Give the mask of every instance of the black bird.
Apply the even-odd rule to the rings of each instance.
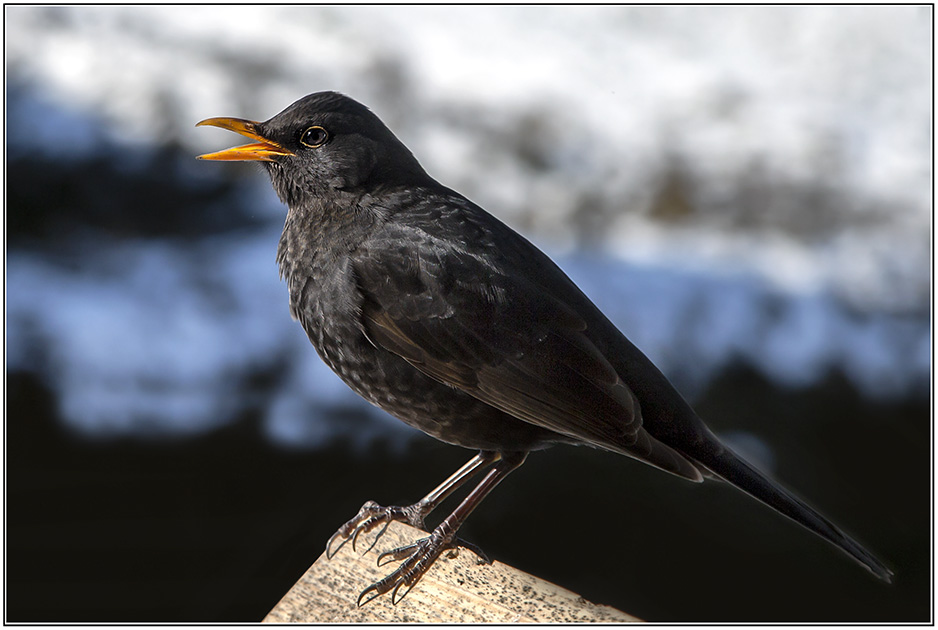
[[[359,605],[392,590],[392,602],[404,597],[444,550],[457,544],[456,530],[485,496],[532,452],[557,444],[586,445],[626,455],[697,483],[709,477],[730,483],[836,545],[882,580],[891,581],[893,572],[830,521],[723,445],[651,361],[605,317],[583,292],[539,249],[474,203],[430,177],[403,143],[365,106],[339,93],[321,92],[304,97],[266,122],[214,117],[197,123],[235,131],[257,142],[199,157],[209,160],[256,160],[264,164],[279,198],[289,207],[277,254],[281,275],[288,283],[291,315],[300,322],[321,358],[359,395],[410,425],[444,442],[480,451],[470,461],[419,502],[407,507],[382,507],[369,501],[326,544],[329,557],[345,542],[396,519],[424,528],[424,516],[471,477],[491,465],[480,483],[428,537],[386,553],[378,560],[403,560],[398,569],[360,593]]]

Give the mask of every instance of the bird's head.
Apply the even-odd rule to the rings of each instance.
[[[430,179],[411,153],[367,107],[343,95],[333,92],[321,92],[307,95],[264,123],[235,118],[211,118],[199,122],[196,126],[214,126],[234,131],[256,141],[249,144],[199,156],[200,159],[230,161],[260,161],[267,169],[275,189],[283,202],[293,206],[343,192],[356,194],[373,193],[382,187],[421,184]]]

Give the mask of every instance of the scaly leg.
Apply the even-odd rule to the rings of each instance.
[[[396,604],[406,595],[433,564],[443,551],[455,545],[457,531],[469,515],[499,482],[525,461],[526,452],[499,454],[499,461],[492,467],[475,488],[449,516],[427,537],[379,556],[379,566],[385,558],[404,561],[397,569],[386,577],[365,589],[359,596],[358,605],[360,606],[385,593],[392,591],[392,603]],[[449,493],[455,488],[445,489],[446,482],[442,487]],[[404,591],[398,598],[398,593],[403,587]]]
[[[326,555],[329,560],[351,539],[353,551],[359,535],[370,532],[381,524],[385,525],[365,552],[371,550],[382,535],[391,521],[401,521],[423,530],[427,529],[424,523],[425,517],[450,495],[484,467],[498,460],[500,456],[497,452],[481,451],[421,500],[409,506],[395,506],[383,507],[372,501],[368,501],[363,505],[358,514],[342,526],[327,542]],[[333,544],[338,540],[342,541],[333,550]]]

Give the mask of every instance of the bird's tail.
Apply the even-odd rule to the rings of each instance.
[[[880,579],[888,583],[893,581],[893,572],[862,546],[814,509],[734,453],[724,445],[720,444],[720,448],[708,449],[707,461],[698,460],[702,465],[722,479],[732,484],[827,540],[846,553]]]

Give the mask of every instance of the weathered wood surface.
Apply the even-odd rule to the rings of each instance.
[[[482,564],[473,552],[461,548],[455,558],[445,553],[404,599],[393,605],[388,593],[359,608],[355,604],[361,591],[396,568],[396,562],[378,568],[375,561],[381,552],[409,543],[426,534],[406,525],[394,522],[373,549],[363,555],[362,551],[374,540],[370,535],[360,538],[355,552],[347,543],[332,560],[320,557],[263,620],[268,623],[304,622],[309,623],[383,623],[406,622],[429,623],[507,623],[524,622],[547,623],[596,622],[611,623],[633,622],[641,620],[610,607],[593,604],[572,592],[496,561],[490,565]]]

